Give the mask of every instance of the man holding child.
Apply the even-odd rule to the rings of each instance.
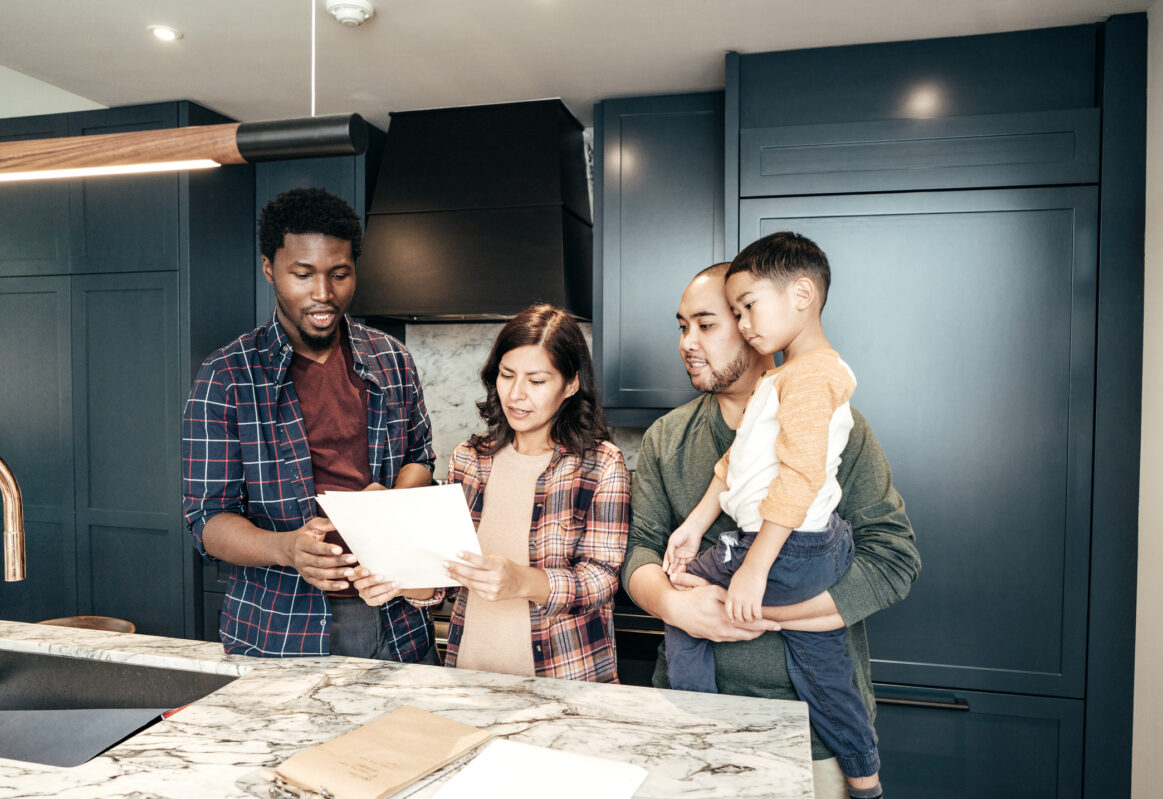
[[[727,613],[728,590],[685,574],[676,574],[674,585],[662,567],[669,537],[697,507],[715,478],[715,465],[730,449],[755,385],[773,366],[770,348],[750,348],[736,325],[736,315],[723,292],[727,263],[700,272],[686,289],[679,304],[680,351],[694,387],[706,393],[658,420],[645,434],[633,486],[631,530],[622,578],[630,594],[642,608],[693,637],[713,641],[714,682],[719,692],[785,699],[799,699],[785,664],[784,638],[772,631],[827,631],[847,628],[846,653],[855,666],[854,683],[870,714],[874,709],[864,618],[904,597],[921,567],[903,501],[892,486],[888,462],[862,415],[851,410],[852,425],[833,478],[842,491],[834,513],[851,525],[854,548],[851,566],[829,589],[794,604],[763,608],[762,618]],[[849,789],[831,750],[812,729],[817,796],[846,796]],[[721,534],[741,526],[724,513],[715,517],[703,533],[700,550],[716,545]],[[654,678],[656,686],[668,686],[665,653],[661,651]],[[792,290],[782,283],[772,287],[785,293]]]

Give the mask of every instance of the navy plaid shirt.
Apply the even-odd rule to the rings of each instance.
[[[183,418],[184,512],[200,552],[206,556],[201,534],[208,519],[220,513],[239,514],[264,530],[292,532],[317,515],[310,454],[298,399],[287,373],[293,350],[275,315],[266,325],[244,335],[207,358],[195,379]],[[247,568],[234,564],[221,615],[220,633],[226,652],[267,657],[328,655],[330,610],[323,592],[303,580],[295,569],[275,566]],[[416,369],[409,353],[398,340],[346,318],[355,371],[368,385],[368,454],[372,480],[390,487],[405,464],[419,463],[431,470],[434,462],[430,426]],[[428,652],[434,637],[428,612],[397,598],[380,608],[394,659],[415,662]]]

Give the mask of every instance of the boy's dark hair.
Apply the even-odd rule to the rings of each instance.
[[[362,229],[360,219],[349,204],[342,199],[322,189],[314,188],[298,188],[282,193],[264,207],[259,218],[259,245],[261,254],[273,263],[276,250],[284,246],[285,234],[318,234],[350,242],[353,262],[359,258],[362,240]]]
[[[482,454],[494,454],[512,442],[515,435],[506,418],[499,399],[496,383],[503,356],[510,351],[526,345],[535,345],[543,348],[550,361],[568,383],[576,375],[579,382],[577,391],[563,401],[552,422],[550,438],[570,452],[583,457],[609,436],[603,411],[596,397],[596,384],[591,357],[583,333],[575,320],[562,309],[546,304],[528,307],[507,323],[498,334],[480,375],[487,397],[476,404],[481,418],[488,426],[488,433],[472,435],[469,444]]]
[[[821,297],[821,310],[825,304],[830,284],[830,268],[826,255],[815,242],[803,235],[787,231],[781,231],[766,236],[750,244],[735,257],[726,273],[727,278],[736,273],[749,272],[759,277],[767,278],[781,288],[801,276],[806,276],[815,283]]]

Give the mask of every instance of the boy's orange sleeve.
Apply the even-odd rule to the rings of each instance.
[[[822,352],[805,354],[778,375],[779,408],[776,414],[780,427],[775,444],[780,469],[759,509],[760,515],[768,521],[793,530],[801,525],[827,478],[827,458],[830,424],[837,409],[847,402],[855,387],[854,380],[833,353]]]
[[[727,474],[729,463],[731,449],[729,447],[720,460],[715,464],[714,471],[715,476],[717,477],[725,483],[727,482]]]

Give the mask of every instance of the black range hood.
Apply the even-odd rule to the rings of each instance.
[[[505,319],[536,302],[550,302],[585,320],[592,316],[592,231],[582,127],[559,99],[527,102],[392,113],[373,202],[370,208],[352,312],[358,316],[424,321]]]

